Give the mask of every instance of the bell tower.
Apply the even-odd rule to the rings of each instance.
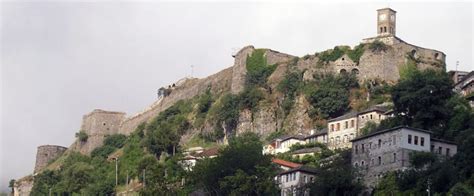
[[[380,36],[395,36],[396,30],[396,11],[390,8],[384,8],[382,9],[378,9],[377,12],[377,35]]]

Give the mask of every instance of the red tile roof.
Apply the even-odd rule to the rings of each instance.
[[[272,160],[273,163],[287,167],[291,168],[295,168],[301,166],[301,164],[291,162],[280,159],[274,158]]]

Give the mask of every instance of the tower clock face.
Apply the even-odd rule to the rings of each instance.
[[[380,21],[384,21],[386,18],[386,14],[381,14],[380,16],[379,14],[379,19]]]

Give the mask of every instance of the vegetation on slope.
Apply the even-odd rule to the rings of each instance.
[[[399,125],[406,125],[433,131],[433,137],[446,139],[455,141],[458,145],[458,152],[452,159],[443,159],[430,153],[418,153],[412,154],[411,160],[414,167],[407,170],[392,173],[386,176],[376,189],[376,195],[383,195],[389,192],[393,194],[410,195],[420,195],[426,193],[426,190],[429,186],[431,193],[461,195],[471,195],[474,191],[474,143],[474,114],[467,101],[452,92],[452,84],[450,79],[446,73],[429,70],[425,71],[415,71],[399,81],[399,83],[392,88],[392,95],[396,117],[382,121],[375,131]]]

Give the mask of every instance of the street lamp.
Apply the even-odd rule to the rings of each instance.
[[[115,178],[116,176],[115,183],[116,188],[118,185],[118,157],[114,157],[113,159],[115,162]]]

